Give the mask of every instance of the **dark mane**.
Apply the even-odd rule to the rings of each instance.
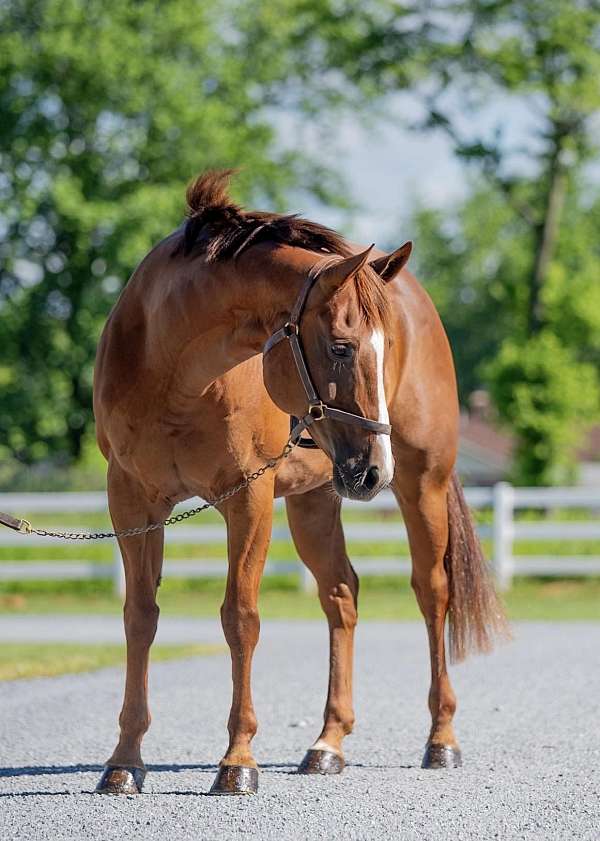
[[[186,195],[187,208],[182,240],[173,253],[188,256],[202,254],[207,262],[216,262],[236,258],[251,245],[267,241],[295,246],[313,251],[337,254],[343,257],[351,256],[352,252],[345,240],[341,235],[329,228],[294,214],[284,215],[270,212],[246,211],[230,198],[228,190],[229,182],[234,170],[205,172],[189,185]],[[365,318],[370,322],[385,323],[387,311],[382,282],[378,283],[370,273],[363,270],[357,274],[355,285],[358,299]]]

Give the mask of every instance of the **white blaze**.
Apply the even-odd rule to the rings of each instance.
[[[378,401],[378,417],[377,419],[380,423],[389,424],[389,414],[385,395],[384,384],[384,354],[385,340],[382,330],[377,330],[372,333],[370,341],[376,356],[377,387]],[[382,465],[385,476],[381,477],[387,482],[392,480],[394,468],[394,463],[392,453],[390,436],[384,434],[380,434],[376,436],[377,443],[382,457]]]

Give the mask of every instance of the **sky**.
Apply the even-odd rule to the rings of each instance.
[[[455,156],[450,142],[443,132],[415,132],[406,127],[407,119],[418,120],[421,116],[416,98],[400,93],[391,100],[385,112],[397,115],[391,119],[373,117],[367,126],[363,114],[361,119],[348,115],[337,123],[332,154],[330,144],[317,129],[303,123],[291,114],[276,117],[281,143],[289,147],[305,147],[320,160],[329,160],[343,177],[358,208],[351,217],[345,212],[322,206],[304,192],[293,198],[290,210],[303,213],[340,230],[349,237],[364,243],[374,242],[383,247],[410,238],[411,211],[418,205],[450,209],[468,194],[469,187],[468,172]],[[466,113],[457,102],[453,111],[462,137],[491,139],[499,132],[505,147],[516,151],[509,157],[511,170],[532,174],[532,159],[522,153],[522,148],[534,150],[539,138],[541,108],[521,97],[512,97],[497,91],[493,98],[488,98],[475,113]]]
[[[350,236],[367,244],[371,242],[383,246],[398,239],[398,245],[410,237],[410,218],[416,204],[445,208],[464,197],[466,190],[464,173],[454,156],[449,142],[440,134],[418,135],[402,127],[387,125],[373,133],[347,122],[340,133],[340,154],[338,158],[338,168],[348,185],[353,198],[359,206],[350,219],[346,213],[313,205],[308,211],[317,213],[320,221],[340,228]]]

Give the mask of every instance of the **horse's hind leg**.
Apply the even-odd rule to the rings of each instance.
[[[285,498],[291,532],[300,557],[316,577],[320,602],[328,620],[330,639],[329,685],[324,715],[324,725],[319,737],[306,755],[299,768],[300,773],[340,773],[344,766],[342,739],[353,730],[354,718],[352,695],[353,645],[357,614],[358,579],[347,556],[340,516],[341,500],[333,495],[330,487],[325,486],[310,492]]]
[[[119,541],[124,564],[126,584],[126,597],[124,609],[124,619],[127,648],[127,667],[125,693],[120,718],[120,739],[105,768],[96,790],[101,793],[118,794],[140,793],[145,775],[145,768],[141,755],[141,741],[150,724],[150,715],[147,699],[147,679],[149,650],[156,632],[159,610],[156,601],[156,593],[163,563],[163,528],[141,535],[128,537]],[[164,504],[150,504],[140,488],[116,463],[110,462],[108,477],[108,496],[112,521],[116,531],[164,520],[169,515],[171,507]]]
[[[449,604],[448,578],[444,565],[444,557],[448,542],[447,484],[426,475],[395,478],[393,488],[401,506],[407,529],[412,559],[412,585],[427,626],[431,661],[431,682],[429,701],[432,724],[422,764],[424,768],[455,767],[461,765],[461,753],[453,729],[453,718],[456,707],[456,699],[447,673],[444,637],[445,622]]]

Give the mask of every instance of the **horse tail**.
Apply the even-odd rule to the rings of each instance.
[[[458,476],[453,472],[448,491],[448,517],[449,529],[447,549],[444,558],[444,564],[449,581],[449,645],[451,662],[459,662],[472,653],[490,653],[496,639],[510,639],[510,630],[503,606],[496,591]]]

